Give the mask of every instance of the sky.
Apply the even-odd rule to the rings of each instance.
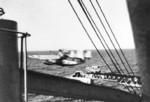
[[[31,35],[32,36],[27,39],[28,43],[28,50],[30,51],[49,50],[57,50],[61,48],[64,48],[69,50],[74,49],[80,50],[87,49],[95,49],[85,32],[68,2],[68,0],[0,0],[0,5],[4,10],[6,14],[0,18],[7,19],[17,21],[18,25],[18,31],[23,32],[27,32],[31,34]],[[98,0],[104,12],[106,17],[110,24],[117,39],[120,44],[121,48],[126,49],[130,49],[134,48],[133,34],[132,33],[131,26],[128,13],[126,2],[125,0]],[[103,49],[103,48],[95,35],[95,34],[87,20],[77,1],[78,0],[71,0],[71,1],[89,33],[92,38],[98,49]],[[90,4],[89,4],[88,0],[83,0],[89,10],[91,14],[106,40],[111,49],[112,48],[113,48],[106,34],[100,24],[97,17],[93,11]],[[97,8],[98,11],[98,6],[96,5],[95,0],[93,0],[93,2]],[[98,14],[102,16],[100,12]],[[108,28],[107,25],[106,28]]]

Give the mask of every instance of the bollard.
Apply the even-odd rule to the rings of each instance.
[[[1,31],[0,29],[0,102],[21,102],[20,84],[19,81],[20,80],[19,75],[18,58],[18,48],[17,35],[18,34],[5,31]],[[3,28],[17,31],[17,23],[14,21],[1,19],[0,22],[0,28]]]

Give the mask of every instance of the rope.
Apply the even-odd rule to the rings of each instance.
[[[103,46],[106,52],[110,58],[113,64],[113,63],[117,71],[118,71],[118,73],[120,73],[121,74],[120,70],[117,67],[109,53],[106,49],[105,45],[103,43],[97,32],[96,32],[96,29],[94,27],[92,23],[93,22],[95,26],[97,25],[94,22],[92,18],[90,15],[86,7],[85,6],[83,2],[78,0],[78,1],[84,13],[84,12],[93,29],[94,30],[98,38],[98,37],[103,47]],[[92,22],[90,21],[90,18],[91,18]],[[90,18],[88,17],[89,14]],[[98,27],[97,30],[99,31]],[[84,9],[84,8],[86,8]],[[86,9],[86,11],[85,10]],[[87,13],[86,12],[87,11]],[[101,33],[99,32],[101,34]],[[105,42],[105,43],[107,43]],[[82,3],[81,2],[82,2]],[[84,6],[84,7],[83,6]],[[87,13],[88,13],[88,14]],[[107,44],[106,45],[107,45]]]
[[[117,49],[116,48],[116,47],[113,42],[111,38],[108,33],[106,33],[108,36],[110,40],[111,41],[114,48],[117,53],[117,54],[125,68],[127,72],[127,74],[129,74],[130,76],[130,74],[123,61]],[[105,28],[105,27],[104,26],[104,28]]]
[[[85,8],[94,25],[94,24],[104,42],[107,47],[108,48],[109,52],[107,50],[102,42],[98,34],[96,34],[100,41],[101,41],[102,44],[103,44],[103,47],[105,48],[105,50],[116,68],[117,67],[116,64],[119,65],[119,68],[122,71],[120,72],[121,75],[121,72],[124,74],[123,70],[121,68],[114,55],[113,54],[109,47],[108,44],[106,43],[106,40],[104,38],[101,33],[100,30],[98,28],[95,22],[94,21],[91,16],[90,13],[88,11],[85,5],[84,5],[83,1],[82,3],[85,9]],[[116,64],[114,63],[113,59],[115,60]],[[112,55],[113,59],[111,57],[110,54]],[[109,54],[109,52],[111,53]]]
[[[102,13],[109,28],[118,46],[127,64],[128,64],[129,68],[133,75],[134,75],[134,73],[131,68],[131,67],[128,62],[119,44],[117,38],[116,40],[115,34],[114,34],[108,21],[106,18],[106,17],[100,5],[97,0],[95,1],[97,2],[99,9],[100,7],[101,13]],[[95,8],[96,7],[92,7],[94,8],[96,13],[101,23],[107,34],[111,41],[112,41],[103,23],[99,15],[98,14],[96,9]],[[130,74],[122,59],[120,55],[116,49],[115,47],[115,49],[121,61],[129,75],[130,75]],[[139,89],[136,87],[137,91],[140,93]],[[90,0],[91,4],[93,4],[92,1]],[[95,5],[93,5],[93,6],[94,6]]]
[[[97,34],[96,30],[95,29],[92,24],[92,23],[89,18],[87,14],[82,5],[83,3],[84,4],[82,1],[83,0],[78,0],[79,3],[86,16],[90,23],[92,27],[96,34]],[[116,67],[117,71],[121,74],[118,68]],[[128,88],[127,88],[130,93],[132,91]],[[122,85],[126,87],[125,88],[127,87],[124,85]],[[133,87],[132,90],[134,91]],[[117,66],[115,64],[113,65]],[[103,44],[102,41],[101,43]],[[101,41],[101,40],[100,39],[100,41]],[[105,47],[104,46],[104,48],[105,48]],[[82,4],[81,3],[82,2]]]
[[[96,0],[96,4],[97,3],[100,10],[101,10],[101,14],[102,13],[105,20],[114,38],[123,56],[125,60],[128,65],[130,70],[131,70],[131,71],[134,76],[134,73],[131,68],[131,67],[128,62],[121,48],[119,42],[118,44],[118,40],[117,40],[113,31],[104,13],[98,1],[99,0]],[[121,58],[120,55],[116,49],[115,47],[115,49],[119,55],[119,58]],[[121,60],[122,63],[125,67],[124,62]],[[130,74],[125,66],[126,69],[126,70],[129,74],[130,76]],[[100,21],[101,21],[101,20],[100,19]],[[114,45],[113,44],[113,46],[114,46]]]
[[[88,11],[83,2],[82,2],[82,0],[81,0],[80,1],[78,0],[79,3],[84,13],[84,12],[87,18],[89,21],[94,31],[94,30],[98,37],[101,42],[101,43],[105,49],[106,52],[106,51],[110,58],[111,58],[108,52],[107,51],[103,43],[99,37],[92,23],[93,22],[94,23],[96,28],[97,28],[98,31],[100,30],[97,27],[93,19],[92,18]],[[117,71],[121,74],[115,63],[113,62],[113,60],[111,59],[114,64],[114,65],[116,67]],[[132,86],[132,90],[135,91]],[[91,18],[92,22],[90,21],[90,18]],[[89,18],[88,15],[91,17]],[[108,48],[108,45],[106,44]],[[123,70],[120,68],[122,70],[123,73]],[[131,92],[129,89],[128,90]],[[81,2],[82,2],[82,5]],[[99,33],[101,34],[100,32]],[[86,9],[86,11],[85,10]],[[105,40],[103,39],[105,41]],[[107,43],[105,42],[105,43]],[[83,6],[84,6],[84,7]],[[86,12],[87,12],[87,13]],[[87,13],[88,13],[88,14]],[[102,36],[102,35],[101,35]],[[103,37],[102,38],[103,38]],[[113,42],[112,42],[113,43]],[[110,49],[109,49],[110,50]],[[116,61],[117,62],[117,61]]]
[[[94,46],[100,56],[106,65],[112,73],[114,73],[110,67],[105,60],[102,55],[99,51],[94,43],[91,38],[89,34],[83,24],[77,13],[72,4],[70,1],[71,0],[68,0],[68,1],[71,6],[71,7],[73,10],[80,23],[88,36],[90,40]]]
[[[72,4],[70,1],[71,0],[68,0],[68,1],[72,8],[74,12],[82,26],[89,38],[96,49],[99,54],[102,58],[105,63],[108,67],[111,72],[114,72],[112,70],[107,63],[101,54],[92,40],[89,34],[83,24],[79,17]],[[132,90],[128,89],[129,91],[130,93],[131,91]],[[128,88],[130,87],[126,87]],[[78,0],[78,2],[79,2],[79,1]],[[124,85],[123,84],[123,86],[124,86]],[[132,86],[132,88],[133,88],[133,87]],[[134,89],[133,90],[134,92]]]
[[[118,65],[121,71],[124,74],[123,70],[121,68],[120,64],[118,62],[115,57],[114,54],[112,52],[109,47],[108,44],[106,42],[103,36],[102,36],[102,34],[100,33],[101,36],[105,43],[106,43],[106,45],[110,52],[116,62],[116,64]],[[99,16],[92,2],[91,2],[91,0],[90,0],[90,2],[95,12],[96,13],[99,19]],[[105,30],[106,33],[108,33],[104,25],[103,24],[102,20],[101,23],[103,27]],[[101,20],[101,19],[100,19]],[[98,29],[98,28],[97,29]],[[98,31],[99,31],[99,30]]]

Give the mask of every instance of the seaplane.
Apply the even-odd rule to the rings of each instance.
[[[83,52],[77,52],[76,55],[73,51],[69,51],[62,49],[61,48],[58,52],[58,54],[59,58],[57,59],[50,59],[52,60],[48,59],[42,62],[45,64],[48,65],[53,65],[68,66],[73,66],[85,63],[85,60]]]
[[[67,66],[73,66],[85,63],[86,60],[91,58],[91,52],[89,51],[70,51],[63,49],[59,49],[58,52],[58,54],[54,56],[52,57],[54,58],[50,58],[50,56],[42,55],[32,55],[28,56],[31,58],[35,58],[38,59],[43,60],[43,64],[48,65],[52,65]]]

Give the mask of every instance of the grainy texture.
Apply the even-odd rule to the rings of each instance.
[[[94,49],[92,52],[92,57],[91,59],[86,61],[86,63],[72,67],[63,67],[55,65],[50,65],[50,66],[42,64],[42,60],[36,59],[34,59],[28,58],[28,69],[45,73],[52,74],[52,75],[65,76],[72,74],[76,71],[79,70],[85,71],[85,67],[87,66],[96,65],[102,66],[102,71],[107,72],[109,72],[109,70],[104,63],[98,54]],[[36,95],[30,95],[29,100],[29,102],[88,102],[88,101],[72,99],[59,97],[52,96]],[[135,52],[134,50],[123,50],[127,59],[129,62],[132,68],[136,75],[138,75],[138,69],[136,61]],[[106,85],[114,88],[118,88],[120,89],[125,90],[123,86],[116,84],[118,83],[108,82],[101,82],[97,81],[94,83]],[[113,66],[109,58],[106,53],[102,50],[100,51],[106,60],[113,69]],[[32,55],[33,54],[43,54],[47,53],[48,54],[48,52],[29,52],[28,54]],[[118,62],[122,65],[118,57],[114,51],[113,52],[118,60]],[[54,54],[54,52],[49,53],[50,54]],[[100,102],[98,101],[92,101],[95,102]],[[123,66],[122,67],[123,69]],[[115,69],[114,70],[115,72]]]

